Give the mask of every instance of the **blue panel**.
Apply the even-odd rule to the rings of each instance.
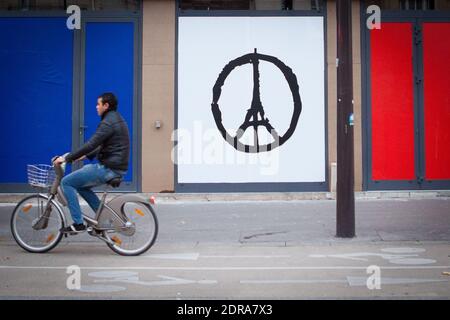
[[[132,122],[133,112],[134,80],[134,26],[132,22],[107,23],[101,22],[92,22],[86,25],[85,77],[85,124],[87,128],[85,132],[85,140],[87,140],[92,136],[96,129],[100,119],[96,111],[96,105],[98,96],[105,92],[113,92],[117,97],[119,102],[118,111],[124,118],[128,125],[130,132],[130,139],[133,134],[133,126]],[[125,178],[125,181],[132,182],[132,150],[131,150],[130,161],[128,173]],[[131,143],[131,149],[135,147]]]
[[[2,170],[0,177],[0,183],[19,183],[26,182],[26,164],[37,163],[49,163],[51,157],[71,150],[72,120],[72,79],[73,57],[73,34],[66,26],[66,20],[62,18],[0,18],[0,117],[1,121],[0,132],[1,139],[0,146],[0,163]]]

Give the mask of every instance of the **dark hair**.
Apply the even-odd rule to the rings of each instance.
[[[114,94],[109,92],[108,93],[104,93],[97,98],[102,98],[102,102],[103,104],[108,103],[109,105],[109,110],[117,110],[118,102],[118,101]]]

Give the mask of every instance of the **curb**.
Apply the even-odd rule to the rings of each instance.
[[[145,198],[154,196],[157,202],[213,202],[236,201],[286,201],[309,200],[335,200],[337,194],[331,192],[291,192],[287,193],[279,192],[265,192],[263,193],[137,193]],[[396,199],[450,199],[450,190],[443,190],[439,191],[373,191],[355,192],[355,200],[370,200],[383,199],[381,200]],[[31,193],[11,193],[9,194],[0,194],[0,203],[15,203]],[[108,198],[112,198],[122,193],[110,193]]]

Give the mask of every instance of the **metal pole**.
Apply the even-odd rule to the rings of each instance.
[[[355,237],[355,211],[354,188],[354,153],[353,130],[353,89],[352,66],[352,41],[351,22],[352,16],[351,12],[352,0],[337,0],[336,6],[337,10],[337,119],[337,174],[336,197],[336,221],[337,237],[350,238]]]

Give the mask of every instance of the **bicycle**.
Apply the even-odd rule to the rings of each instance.
[[[52,166],[40,164],[27,166],[28,182],[31,186],[49,190],[48,194],[42,193],[33,194],[22,199],[15,207],[10,222],[12,234],[17,244],[28,252],[39,253],[47,252],[56,247],[63,237],[69,234],[59,231],[67,225],[63,207],[67,207],[67,202],[61,188],[60,184],[65,172],[65,164]],[[108,181],[101,200],[100,205],[93,218],[83,213],[83,218],[87,225],[87,233],[105,242],[109,248],[118,254],[126,256],[135,256],[144,253],[155,243],[158,233],[158,220],[153,206],[154,202],[153,197],[147,200],[140,196],[131,194],[118,195],[106,203],[109,186],[114,188],[119,187],[123,177],[118,177]]]

